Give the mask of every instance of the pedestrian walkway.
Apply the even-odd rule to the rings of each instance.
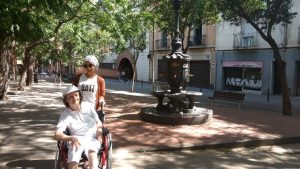
[[[104,109],[107,115],[107,123],[106,127],[112,132],[114,149],[114,153],[123,152],[143,152],[206,149],[230,147],[252,147],[271,144],[296,143],[300,141],[300,113],[294,113],[292,117],[282,115],[279,111],[273,112],[268,109],[277,103],[260,103],[257,98],[257,102],[246,102],[245,109],[240,110],[234,105],[226,105],[227,103],[218,104],[213,107],[214,115],[213,120],[206,124],[200,125],[191,125],[174,126],[160,125],[143,122],[139,118],[139,112],[142,106],[156,105],[156,98],[152,97],[148,91],[134,93],[124,90],[124,84],[114,88],[113,84],[107,83],[107,88],[106,105]],[[0,164],[4,166],[8,164],[17,166],[22,159],[23,169],[26,161],[27,167],[31,165],[49,165],[54,157],[56,144],[52,137],[55,126],[59,116],[59,112],[63,111],[63,106],[61,98],[61,91],[65,86],[71,84],[62,84],[62,86],[56,86],[53,82],[45,81],[50,79],[45,78],[45,80],[39,80],[39,84],[33,84],[33,87],[27,88],[22,92],[17,92],[17,95],[9,95],[10,100],[0,102],[0,143],[1,147],[0,152]],[[199,97],[198,105],[207,106]],[[254,107],[258,103],[262,105]],[[254,106],[249,109],[247,106]],[[138,90],[142,90],[141,86]]]

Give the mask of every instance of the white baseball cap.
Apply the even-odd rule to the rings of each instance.
[[[68,94],[74,92],[80,91],[81,90],[77,87],[73,85],[70,86],[69,85],[66,89],[65,88],[62,92],[63,97]]]

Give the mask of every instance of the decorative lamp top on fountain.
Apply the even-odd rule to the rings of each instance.
[[[180,38],[179,37],[175,37],[172,41],[172,50],[170,54],[163,57],[163,59],[168,68],[167,75],[167,80],[170,87],[171,93],[180,93],[180,91],[184,88],[184,84],[186,81],[188,74],[189,62],[192,58],[190,56],[182,53],[181,49],[182,43]]]

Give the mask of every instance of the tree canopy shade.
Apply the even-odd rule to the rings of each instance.
[[[278,45],[272,35],[272,28],[278,24],[282,24],[283,26],[287,26],[298,13],[290,12],[290,10],[293,4],[293,0],[214,0],[218,6],[222,16],[225,21],[228,21],[234,24],[240,24],[242,19],[246,20],[260,35],[265,41],[269,44],[273,51],[273,56],[276,62],[278,70],[277,72],[277,76],[279,80],[279,84],[281,88],[282,94],[282,99],[283,115],[292,115],[291,101],[289,96],[288,89],[286,74],[286,64],[284,60],[282,60],[281,54]]]
[[[117,53],[127,48],[131,48],[136,52],[143,50],[147,46],[145,35],[148,25],[149,16],[146,11],[140,11],[140,5],[145,1],[141,0],[103,0],[99,1],[95,0],[71,0],[67,1],[59,0],[27,0],[11,1],[5,0],[0,2],[0,12],[1,16],[0,21],[0,79],[0,95],[1,99],[5,97],[8,84],[8,71],[10,67],[8,63],[12,60],[11,57],[16,55],[23,57],[23,66],[19,85],[22,87],[25,83],[26,74],[27,74],[26,85],[30,85],[32,75],[27,73],[32,71],[32,66],[36,61],[45,62],[49,59],[54,61],[67,63],[71,61],[77,65],[81,62],[81,58],[87,54],[94,54],[101,57],[106,53],[111,50]],[[133,59],[136,61],[137,57]]]
[[[0,78],[0,95],[1,99],[5,98],[5,94],[7,89],[9,63],[12,59],[12,55],[20,54],[24,57],[22,73],[20,81],[20,86],[24,85],[25,75],[30,66],[39,55],[45,56],[50,56],[55,58],[60,57],[64,60],[65,56],[71,53],[64,52],[64,49],[69,50],[72,48],[72,43],[75,49],[77,43],[73,43],[75,38],[70,40],[71,39],[66,38],[68,34],[61,28],[70,22],[76,20],[82,22],[72,22],[73,25],[68,27],[76,28],[81,28],[83,31],[74,31],[77,36],[79,32],[85,31],[86,32],[94,31],[96,29],[88,29],[84,30],[84,25],[89,25],[97,15],[99,12],[96,7],[97,3],[93,3],[89,1],[81,0],[72,0],[68,1],[58,0],[27,0],[11,1],[5,0],[0,2],[0,12],[1,16],[0,21]],[[81,39],[81,41],[90,41],[88,35]],[[27,78],[31,78],[28,82],[31,82],[32,75],[27,75]],[[86,33],[88,34],[97,35],[92,33]],[[91,47],[93,43],[89,43]]]
[[[0,66],[0,99],[5,99],[8,83],[8,79],[9,61],[10,63],[14,54],[14,50],[18,44],[35,41],[39,39],[44,36],[43,28],[40,23],[48,22],[42,14],[45,13],[49,13],[52,9],[52,7],[61,5],[59,1],[53,1],[50,6],[46,0],[33,0],[29,1],[25,0],[14,1],[8,0],[4,0],[0,2]],[[43,8],[45,10],[39,10]]]

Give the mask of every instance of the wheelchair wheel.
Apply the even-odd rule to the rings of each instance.
[[[60,140],[57,144],[57,146],[55,158],[54,165],[54,169],[66,169],[67,167],[67,154],[65,152],[67,151],[64,142],[60,142]]]
[[[111,169],[112,165],[112,138],[110,133],[108,131],[107,134],[104,135],[103,140],[103,150],[101,154],[101,167],[99,168],[104,169]]]
[[[54,169],[61,169],[60,164],[60,159],[59,161],[60,152],[58,148],[56,151],[54,166]]]
[[[107,154],[107,169],[111,169],[112,165],[112,146],[113,148],[111,135],[109,132],[108,137],[109,148]]]

